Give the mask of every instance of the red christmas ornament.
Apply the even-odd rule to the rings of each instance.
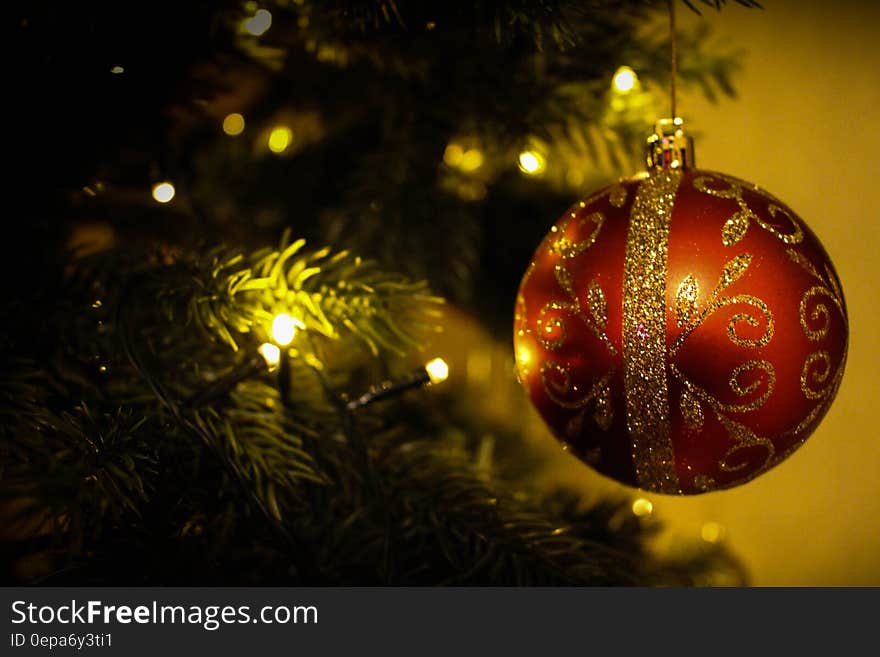
[[[828,256],[818,239],[788,206],[755,185],[724,174],[693,168],[691,146],[678,119],[661,121],[649,144],[649,173],[616,183],[575,204],[554,226],[538,248],[522,280],[516,304],[514,342],[519,377],[537,409],[564,446],[596,470],[627,485],[668,494],[693,494],[740,485],[780,463],[808,438],[829,408],[841,381],[847,353],[848,321],[841,285]]]

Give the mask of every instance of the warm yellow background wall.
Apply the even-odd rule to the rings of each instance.
[[[820,428],[797,453],[774,470],[739,488],[690,499],[652,497],[656,515],[677,535],[698,536],[703,521],[714,520],[726,526],[726,539],[745,562],[756,585],[880,585],[880,330],[880,41],[880,1],[764,0],[764,11],[743,9],[730,1],[720,14],[708,8],[699,19],[681,5],[677,14],[683,27],[703,19],[711,22],[718,47],[744,50],[743,68],[735,81],[740,98],[713,105],[691,93],[679,100],[679,112],[698,137],[696,152],[699,167],[722,171],[757,183],[787,202],[813,229],[827,249],[843,281],[851,328],[848,364],[838,397]]]

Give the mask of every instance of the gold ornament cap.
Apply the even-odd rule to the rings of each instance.
[[[664,169],[686,169],[695,167],[693,139],[684,133],[683,120],[679,117],[658,120],[655,124],[654,132],[647,140],[647,165],[649,170]]]

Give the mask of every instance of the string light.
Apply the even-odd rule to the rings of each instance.
[[[278,126],[271,130],[268,141],[268,146],[271,151],[276,154],[280,154],[286,151],[292,142],[293,136],[292,130],[288,127],[284,126]]]
[[[435,358],[426,364],[425,369],[428,375],[431,384],[437,384],[447,380],[449,373],[449,368],[446,362],[441,358]]]
[[[271,329],[271,336],[275,343],[280,346],[287,346],[293,341],[298,327],[302,327],[302,323],[298,321],[290,315],[286,313],[280,313],[273,318]]]
[[[245,121],[243,116],[239,113],[231,113],[224,118],[222,125],[223,132],[227,135],[232,136],[236,136],[242,133],[245,127]]]
[[[174,198],[176,191],[174,185],[167,181],[163,181],[154,185],[152,189],[152,196],[154,200],[160,203],[168,203]]]
[[[482,166],[484,159],[482,152],[477,149],[469,149],[463,153],[458,167],[465,172],[471,172],[476,170]]]
[[[630,93],[636,86],[639,79],[633,69],[627,66],[621,66],[615,73],[612,79],[612,85],[615,91],[622,94]]]
[[[485,159],[481,150],[477,148],[470,148],[466,150],[459,144],[455,142],[451,142],[446,148],[443,155],[443,161],[447,166],[458,169],[466,173],[474,172],[484,164]]]
[[[645,498],[637,498],[632,505],[632,512],[639,517],[643,517],[651,515],[653,511],[653,505],[651,501]]]
[[[701,535],[704,541],[711,543],[717,543],[723,538],[726,531],[724,526],[717,522],[713,521],[705,522],[701,529]]]
[[[446,362],[441,358],[434,358],[423,367],[418,368],[406,376],[396,380],[384,382],[372,387],[364,394],[350,401],[346,406],[347,410],[353,411],[382,400],[397,396],[411,389],[440,383],[448,378],[449,368]]]
[[[457,167],[460,165],[464,155],[464,149],[458,144],[453,142],[447,146],[444,152],[443,159],[446,164],[451,167]]]
[[[270,369],[272,369],[279,365],[281,352],[278,346],[267,342],[262,344],[258,349],[259,352],[263,357]]]
[[[280,351],[279,346],[265,343],[258,348],[259,355],[253,355],[248,360],[226,374],[215,380],[203,389],[197,392],[187,399],[187,405],[191,408],[197,408],[226,395],[236,387],[240,382],[265,372],[267,364],[271,372],[278,365],[280,358]]]
[[[518,168],[524,173],[532,176],[541,174],[546,167],[546,160],[542,154],[536,151],[528,150],[520,153],[518,157]]]
[[[270,12],[264,9],[258,9],[253,16],[244,21],[244,27],[246,32],[254,36],[261,36],[267,32],[271,26],[272,22],[272,16]]]

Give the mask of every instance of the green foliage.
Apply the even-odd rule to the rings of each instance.
[[[57,537],[65,536],[79,547],[98,534],[103,526],[114,525],[137,517],[143,505],[150,497],[156,479],[158,463],[156,443],[147,435],[146,418],[136,418],[131,411],[119,409],[113,414],[95,412],[82,402],[69,412],[56,413],[39,405],[23,404],[26,414],[5,425],[3,451],[3,500],[16,503],[12,522],[29,520],[51,529]]]
[[[337,405],[359,377],[350,357],[351,342],[340,352],[295,346],[305,334],[329,345],[381,335],[383,330],[362,326],[396,326],[411,341],[438,303],[424,288],[346,255],[303,254],[284,240],[280,249],[222,258],[218,252],[161,260],[148,256],[139,267],[129,260],[125,280],[102,280],[103,310],[109,323],[109,362],[116,363],[100,384],[80,388],[81,402],[57,393],[74,384],[71,349],[59,349],[67,365],[53,381],[29,361],[12,361],[0,387],[3,463],[1,508],[16,549],[30,557],[17,563],[19,579],[50,582],[305,583],[336,584],[592,584],[699,583],[704,575],[724,573],[730,582],[741,576],[722,550],[705,548],[698,563],[657,561],[646,548],[647,533],[622,500],[589,509],[517,485],[472,448],[443,430],[451,412],[420,398],[385,402],[383,407],[351,417]],[[280,298],[307,325],[291,351],[294,389],[286,404],[264,370],[192,409],[185,400],[243,363],[241,351],[255,349],[251,336]],[[70,273],[70,303],[84,307],[96,288],[91,276],[117,271],[92,260],[81,262],[83,273]],[[76,317],[64,313],[45,329],[66,340],[82,340],[63,328]],[[180,322],[180,308],[204,314],[201,321]],[[136,580],[128,567],[131,562],[145,563]],[[172,564],[156,559],[163,554],[179,555]],[[227,340],[231,334],[239,336],[237,352]],[[331,301],[324,297],[330,289],[341,290]],[[119,253],[100,257],[119,264]],[[311,304],[298,305],[306,292]]]
[[[584,507],[570,491],[535,491],[530,484],[538,457],[516,436],[477,414],[467,391],[418,392],[349,414],[344,403],[379,381],[407,373],[422,341],[441,326],[439,291],[507,341],[513,295],[525,264],[549,221],[587,187],[632,170],[668,79],[668,39],[640,36],[646,21],[659,17],[667,3],[636,0],[479,0],[316,0],[261,2],[274,16],[271,30],[257,38],[241,28],[250,6],[233,0],[216,3],[23,6],[15,44],[23,55],[13,74],[30,90],[15,123],[25,142],[16,155],[22,238],[2,261],[9,299],[0,316],[0,540],[3,582],[65,584],[324,584],[605,585],[742,583],[742,570],[721,547],[706,545],[673,560],[660,560],[647,548],[654,526],[633,516],[624,498]],[[680,36],[681,79],[715,96],[731,95],[737,56],[710,50],[704,31]],[[274,314],[290,312],[303,327],[288,351],[290,399],[279,398],[280,376],[254,360]],[[635,67],[644,86],[618,109],[611,106],[610,79],[623,63]],[[525,178],[516,169],[516,157],[526,147],[543,153],[549,165],[541,177]],[[291,128],[294,143],[281,155],[266,149],[268,131],[278,124]],[[175,182],[175,200],[161,207],[148,198],[149,183],[163,177]],[[229,138],[218,127],[233,110],[246,115],[246,132]],[[452,144],[480,156],[465,168],[445,155]],[[59,98],[70,98],[65,121],[76,129],[53,132]],[[483,437],[495,435],[507,454],[492,459]],[[251,375],[233,386],[213,388],[240,370]],[[290,232],[334,249],[308,250]],[[281,234],[278,248],[262,248]]]
[[[380,347],[398,352],[417,345],[413,332],[425,331],[439,316],[439,312],[429,306],[441,303],[441,298],[429,296],[425,282],[412,282],[384,273],[372,261],[365,261],[344,251],[332,255],[329,248],[306,254],[299,254],[306,243],[302,238],[289,244],[285,234],[279,250],[264,249],[248,255],[213,253],[210,279],[195,281],[200,291],[189,302],[188,315],[207,335],[217,335],[234,349],[239,348],[232,333],[256,333],[261,342],[269,339],[267,328],[276,314],[289,311],[304,330],[336,340],[342,332],[349,331],[367,344],[374,355],[378,355]]]
[[[726,0],[699,0],[704,5],[709,6],[719,10],[726,4]],[[762,5],[755,0],[735,0],[736,3],[748,8],[762,8]],[[682,0],[691,10],[700,15],[700,13],[697,7],[689,0]]]
[[[462,0],[435,2],[405,0],[359,3],[341,2],[268,3],[274,26],[260,38],[238,33],[237,47],[255,62],[264,84],[241,108],[263,131],[276,124],[289,125],[295,134],[291,152],[280,158],[260,150],[252,165],[242,168],[239,147],[200,138],[181,158],[178,166],[198,180],[222,180],[224,184],[198,185],[191,190],[212,226],[232,208],[249,213],[258,205],[268,224],[281,226],[290,212],[311,226],[305,236],[352,249],[417,278],[429,278],[434,288],[456,303],[480,303],[473,290],[481,279],[512,276],[512,271],[488,265],[487,250],[509,251],[534,242],[527,227],[542,225],[590,186],[640,169],[645,139],[656,119],[668,112],[669,38],[665,29],[646,35],[645,22],[659,19],[667,3],[621,0],[587,3],[571,0],[473,2]],[[709,46],[705,30],[679,34],[681,81],[700,88],[712,97],[731,95],[738,56]],[[643,94],[628,96],[620,109],[609,109],[610,83],[615,70],[625,63],[635,68],[643,83]],[[534,147],[547,157],[548,169],[525,190],[516,165],[519,151]],[[442,159],[450,143],[478,150],[484,159],[480,166],[463,172]],[[523,193],[540,202],[550,217],[519,209]],[[279,197],[254,194],[268,180],[283,180]],[[243,15],[231,13],[228,25],[237,27]]]

